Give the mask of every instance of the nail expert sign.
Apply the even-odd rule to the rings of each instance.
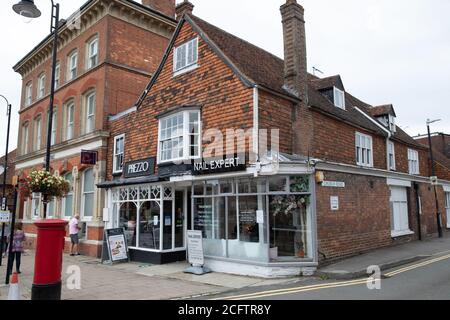
[[[198,231],[188,230],[187,233],[188,255],[189,263],[193,265],[202,266],[204,265],[203,238],[202,231]]]

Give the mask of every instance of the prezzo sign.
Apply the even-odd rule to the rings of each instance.
[[[146,176],[154,174],[155,166],[155,158],[147,158],[149,159],[145,159],[126,163],[125,165],[124,176],[127,178],[135,177]]]
[[[241,158],[237,156],[237,157],[228,158],[220,159],[215,159],[207,160],[203,159],[202,161],[194,161],[193,166],[193,170],[194,174],[202,174],[220,172],[224,172],[244,170],[246,167],[244,162],[243,164]]]

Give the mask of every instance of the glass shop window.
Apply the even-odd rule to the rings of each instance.
[[[146,202],[141,206],[139,220],[139,247],[143,248],[160,250],[160,230],[161,226],[160,215],[160,208],[157,202],[150,201],[152,202]]]
[[[128,247],[136,247],[137,223],[137,209],[135,204],[131,202],[127,202],[120,206],[119,217],[119,228],[125,228],[125,234]]]

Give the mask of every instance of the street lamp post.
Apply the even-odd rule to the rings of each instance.
[[[430,128],[430,124],[440,121],[442,121],[440,119],[434,120],[427,119],[427,123],[426,121],[428,134],[429,147],[430,157],[432,169],[432,176],[434,177],[436,176],[436,172],[433,154],[432,143]],[[440,238],[444,237],[443,236],[442,226],[441,219],[441,215],[439,211],[439,204],[438,200],[436,184],[434,184],[433,189],[434,189],[435,201],[436,214],[438,233]]]
[[[58,32],[59,22],[59,3],[55,4],[53,0],[51,0],[52,5],[51,28],[51,33],[53,33],[53,42],[52,65],[52,75],[50,89],[50,99],[47,134],[47,140],[45,162],[45,170],[50,173],[50,162],[51,140],[53,121],[53,111],[55,86],[57,55]],[[30,18],[38,18],[41,14],[40,10],[36,7],[33,0],[23,0],[13,6],[13,10],[20,15]],[[44,202],[44,209],[43,218],[46,219],[48,202],[48,196],[44,194],[43,204]]]
[[[8,164],[8,160],[9,138],[10,129],[11,115],[11,105],[5,96],[1,95],[0,96],[2,98],[6,101],[7,105],[8,124],[7,127],[7,134],[6,149],[4,165],[3,179],[2,196],[2,205],[1,209],[6,211],[6,183]],[[0,249],[0,267],[2,264],[2,258],[3,254],[4,244],[5,222],[4,224],[3,222],[1,230]]]

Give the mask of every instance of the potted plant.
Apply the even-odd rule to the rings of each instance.
[[[62,177],[53,175],[49,172],[44,170],[35,170],[30,173],[23,181],[22,179],[21,192],[26,196],[31,197],[33,193],[41,193],[45,197],[49,203],[53,197],[61,198],[67,195],[70,190],[70,183]]]

